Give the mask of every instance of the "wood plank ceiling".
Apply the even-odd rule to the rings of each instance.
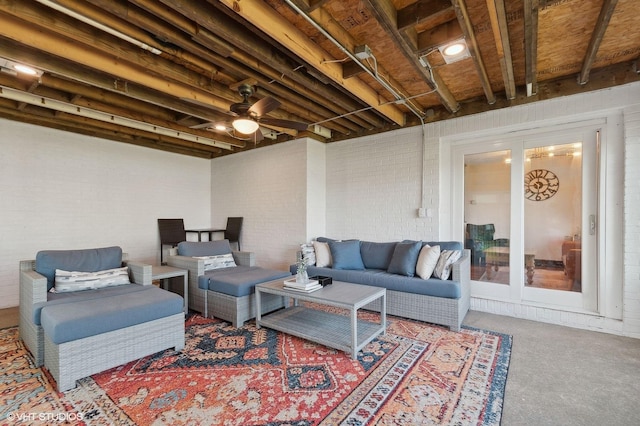
[[[306,136],[327,142],[337,141],[479,112],[640,81],[640,1],[636,0],[113,0],[0,0],[0,117],[198,157],[211,158]],[[232,131],[230,107],[243,101],[238,91],[243,84],[255,89],[249,100],[250,104],[269,97],[281,103],[277,109],[266,108],[259,131],[265,139]],[[439,48],[456,39],[464,39],[470,56],[455,63],[446,63]],[[39,72],[35,77],[14,70],[16,64],[30,65]],[[272,125],[290,121],[308,124],[306,131]],[[213,124],[224,124],[225,130],[214,130]]]

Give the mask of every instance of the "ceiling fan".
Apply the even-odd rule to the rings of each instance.
[[[271,126],[289,128],[301,131],[308,129],[308,124],[300,122],[267,117],[263,116],[276,109],[280,106],[280,102],[271,97],[266,97],[261,99],[253,104],[249,102],[249,98],[254,94],[254,87],[248,84],[243,84],[238,87],[239,94],[243,97],[243,101],[239,103],[235,103],[230,106],[230,114],[235,116],[231,124],[233,128],[236,132],[251,138],[256,142],[261,141],[264,137],[260,128],[260,124]],[[206,124],[211,127],[211,123]],[[205,125],[201,125],[200,127],[205,127]]]

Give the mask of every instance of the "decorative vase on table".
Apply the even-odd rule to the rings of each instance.
[[[301,253],[298,253],[297,264],[296,283],[304,284],[308,283],[309,280],[307,270],[307,265]]]

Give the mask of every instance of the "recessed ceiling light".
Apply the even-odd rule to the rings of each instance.
[[[444,59],[447,64],[453,63],[466,58],[470,57],[470,53],[468,47],[464,38],[462,38],[440,46],[438,48]]]
[[[215,130],[224,131],[228,130],[224,124],[216,124],[214,127]]]
[[[459,54],[465,49],[465,45],[462,43],[455,43],[448,46],[443,49],[443,54],[449,56],[454,56]]]

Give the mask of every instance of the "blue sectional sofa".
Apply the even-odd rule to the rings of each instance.
[[[387,313],[413,319],[444,325],[455,331],[459,330],[470,304],[470,251],[464,248],[460,242],[452,241],[440,241],[420,242],[414,241],[392,242],[373,242],[354,240],[344,241],[346,247],[358,246],[360,252],[342,250],[337,240],[321,237],[315,241],[330,245],[332,257],[332,265],[319,267],[314,265],[307,265],[308,276],[328,276],[334,280],[387,288]],[[441,251],[460,251],[460,258],[451,264],[451,275],[445,280],[432,276],[426,279],[417,276],[415,271],[417,258],[416,251],[420,251],[426,245],[439,246]],[[375,302],[366,308],[379,311],[379,302]],[[297,271],[297,264],[289,266],[294,275]]]
[[[184,314],[182,297],[151,285],[151,266],[133,262],[123,262],[123,254],[120,246],[80,250],[55,250],[38,252],[35,260],[20,261],[20,336],[34,357],[36,366],[45,365],[56,381],[59,392],[75,387],[76,380],[169,348],[179,351],[184,347]],[[64,283],[63,271],[74,272],[75,277]],[[110,271],[116,271],[119,275],[116,281]]]

